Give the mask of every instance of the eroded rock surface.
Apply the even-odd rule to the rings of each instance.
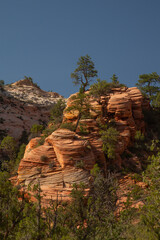
[[[91,114],[93,119],[92,122],[95,121],[94,125],[96,126],[96,123],[99,118],[103,119],[103,123],[108,123],[112,119],[114,119],[116,126],[117,131],[118,129],[119,135],[118,142],[116,150],[116,157],[115,161],[121,168],[122,160],[120,155],[132,144],[137,130],[140,130],[143,134],[145,130],[145,125],[144,121],[143,110],[144,108],[148,108],[149,104],[146,103],[140,91],[136,86],[131,88],[120,88],[112,89],[111,93],[106,96],[104,96],[98,101],[90,97],[90,101],[91,107],[95,111],[91,110]],[[64,120],[76,123],[78,115],[78,111],[73,111],[69,112],[64,112]],[[90,132],[91,140],[92,142],[92,131],[96,132],[97,134],[94,134],[94,139],[96,136],[96,142],[100,136],[99,136],[97,129],[94,131],[94,127]],[[67,107],[72,105],[72,94],[67,103]],[[88,126],[87,121],[85,126]]]
[[[63,198],[68,199],[74,183],[84,182],[87,186],[89,182],[89,170],[92,169],[95,163],[95,157],[91,147],[88,141],[84,140],[74,133],[69,130],[65,129],[59,129],[52,133],[45,141],[44,145],[36,146],[38,142],[39,138],[32,139],[26,148],[25,152],[24,157],[21,161],[18,170],[18,182],[23,185],[26,189],[29,184],[35,185],[39,180],[41,189],[46,196],[43,198],[48,202],[52,196],[53,199],[57,197],[57,194]]]
[[[29,81],[27,80],[21,80],[17,82],[9,85],[5,85],[4,88],[0,88],[0,141],[6,135],[13,136],[17,141],[21,138],[23,131],[29,132],[32,125],[35,124],[45,124],[49,121],[50,111],[51,107],[56,103],[58,99],[63,98],[59,94],[51,92],[46,92],[42,90]]]
[[[35,184],[38,180],[48,202],[52,196],[53,199],[57,197],[57,193],[64,199],[68,199],[72,188],[73,183],[78,183],[83,182],[88,186],[90,179],[90,171],[96,162],[105,170],[107,167],[107,162],[102,151],[102,141],[100,138],[98,122],[101,119],[103,123],[107,123],[114,119],[116,127],[119,133],[118,142],[116,149],[116,159],[112,162],[120,167],[122,163],[121,155],[133,142],[135,134],[137,130],[144,132],[143,107],[147,106],[140,91],[135,87],[131,88],[115,89],[107,96],[104,96],[98,101],[90,97],[89,100],[93,110],[91,110],[92,119],[81,119],[80,122],[81,126],[84,126],[87,135],[82,136],[66,129],[58,129],[45,139],[44,145],[36,146],[38,138],[31,140],[26,149],[24,157],[20,163],[18,171],[18,180],[26,189],[28,184]],[[77,111],[73,111],[69,113],[64,111],[64,121],[76,123],[78,115]],[[72,106],[72,99],[69,97],[67,105]],[[80,129],[76,131],[79,133]]]

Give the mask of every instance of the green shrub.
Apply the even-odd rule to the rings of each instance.
[[[136,131],[135,138],[136,142],[137,141],[143,142],[145,138],[143,133],[140,132],[142,131]]]
[[[84,135],[88,135],[89,133],[89,131],[87,129],[85,124],[80,123],[79,126],[79,128],[80,134]]]
[[[65,100],[61,99],[60,99],[56,102],[58,103],[55,103],[51,110],[51,117],[50,115],[51,120],[55,123],[60,123],[62,122],[63,112],[64,108],[65,110],[66,105]]]
[[[9,159],[9,160],[14,161],[16,157],[17,146],[15,145],[17,145],[15,140],[14,138],[10,136],[5,136],[7,137],[4,137],[0,145],[0,148],[3,152]]]
[[[44,128],[43,125],[34,124],[31,128],[30,132],[33,133],[38,134],[36,133],[41,133]]]
[[[65,122],[66,123],[62,123],[60,126],[61,129],[68,129],[72,131],[75,131],[75,125],[71,123]]]
[[[24,143],[20,146],[19,150],[16,160],[16,165],[18,166],[19,163],[22,158],[23,158],[26,146]]]
[[[40,89],[40,88],[37,83],[33,82],[33,79],[33,78],[25,76],[24,75],[24,80],[28,80],[32,83],[34,84],[34,86]]]
[[[118,88],[126,86],[124,84],[120,84],[119,81],[115,82],[114,81],[110,82],[108,82],[105,80],[103,80],[97,79],[97,82],[91,85],[90,88],[90,95],[92,95],[94,97],[99,99],[101,95],[102,96],[105,96],[111,93],[112,92],[112,88]]]
[[[44,144],[46,136],[45,138],[44,134],[42,137],[41,135],[40,141],[39,139],[37,147]]]
[[[57,124],[55,124],[51,126],[46,128],[47,129],[44,129],[42,133],[43,133],[45,137],[49,136],[51,133],[58,129],[59,125]]]
[[[136,173],[130,177],[135,180],[137,182],[143,181],[143,179],[141,175]]]
[[[75,166],[77,168],[84,169],[84,161],[82,160],[78,161],[76,161]]]
[[[103,145],[102,149],[107,156],[108,158],[113,159],[115,158],[115,155],[116,145],[118,141],[118,137],[119,133],[118,132],[115,128],[111,127],[107,128],[107,126],[105,126],[103,130],[100,131],[101,138],[103,143]]]

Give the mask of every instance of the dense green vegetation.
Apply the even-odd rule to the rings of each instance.
[[[32,190],[37,202],[29,201],[30,196],[18,191],[18,186],[14,188],[8,179],[9,176],[7,172],[1,172],[0,175],[0,234],[1,239],[49,239],[78,239],[95,239],[100,240],[107,239],[127,239],[125,240],[133,239],[158,240],[160,235],[160,198],[159,193],[160,189],[160,153],[150,159],[151,162],[143,173],[142,176],[147,187],[143,189],[139,187],[133,186],[133,190],[128,195],[128,200],[121,213],[115,214],[118,208],[116,202],[118,197],[116,191],[118,187],[116,174],[112,174],[108,172],[105,178],[96,164],[91,173],[93,180],[90,187],[90,191],[88,195],[85,194],[85,186],[82,184],[78,185],[74,185],[71,195],[72,202],[61,202],[57,196],[57,200],[51,200],[49,207],[44,209],[41,204],[43,196],[40,196],[40,185],[35,186]],[[132,203],[140,201],[144,204],[137,210]]]
[[[29,186],[29,190],[37,201],[32,202],[30,194],[23,191],[20,186],[13,186],[9,178],[16,173],[19,162],[23,157],[24,152],[27,141],[26,133],[23,133],[19,146],[13,137],[3,135],[0,145],[0,152],[1,156],[0,163],[0,239],[5,240],[95,240],[160,240],[160,127],[159,123],[160,117],[160,93],[159,84],[160,82],[158,73],[140,75],[137,85],[143,93],[145,98],[150,99],[151,103],[151,109],[143,113],[146,124],[146,133],[136,132],[134,145],[132,146],[121,156],[128,164],[124,165],[122,169],[116,169],[113,164],[113,160],[116,158],[115,151],[118,138],[118,133],[112,117],[106,124],[99,123],[100,130],[99,133],[103,143],[103,149],[107,161],[111,163],[112,168],[104,173],[97,163],[91,171],[90,190],[86,195],[86,187],[82,182],[78,185],[73,185],[70,202],[62,202],[57,192],[57,200],[51,200],[49,206],[44,209],[42,205],[43,196],[40,184]],[[118,78],[114,73],[110,82],[98,79],[97,82],[90,86],[90,95],[86,94],[86,90],[93,78],[97,76],[97,71],[94,67],[94,63],[88,55],[80,58],[77,64],[78,65],[72,76],[75,83],[80,85],[79,93],[73,97],[73,105],[67,109],[67,111],[78,110],[78,120],[76,125],[67,122],[62,123],[62,119],[63,111],[66,106],[64,100],[59,100],[54,106],[51,112],[51,117],[49,126],[45,128],[41,125],[32,125],[31,132],[32,137],[41,136],[39,144],[43,144],[45,138],[59,127],[63,128],[67,128],[75,132],[79,126],[79,133],[87,134],[87,132],[79,123],[81,119],[90,118],[90,110],[92,110],[88,100],[91,95],[94,98],[100,103],[101,96],[106,95],[112,92],[112,88],[124,87],[124,84],[119,83]],[[118,179],[126,175],[133,180],[133,184],[128,187],[128,191],[123,191],[119,189]],[[130,156],[137,156],[143,168],[139,169],[129,162]],[[126,201],[120,211],[120,207],[118,201],[119,195],[119,191],[121,191],[121,197],[125,197]],[[45,162],[47,158],[44,154],[40,159]],[[75,167],[83,168],[83,162]],[[4,82],[0,82],[0,86],[4,86]],[[139,208],[135,205],[140,203]],[[31,81],[32,79],[25,77]],[[101,116],[103,119],[103,112]]]

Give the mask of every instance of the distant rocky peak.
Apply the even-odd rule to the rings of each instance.
[[[57,93],[44,91],[37,86],[29,79],[23,79],[11,84],[5,85],[0,88],[0,110],[1,114],[0,119],[0,140],[2,140],[4,136],[8,135],[14,137],[17,141],[21,139],[23,132],[29,133],[32,126],[34,124],[46,125],[50,119],[50,110],[58,100],[64,98]]]
[[[55,92],[48,92],[41,89],[40,88],[40,87],[29,78],[25,78],[14,83],[7,85],[4,86],[5,93],[4,94],[9,97],[12,97],[26,103],[39,105],[44,106],[53,106],[53,104],[57,102],[58,99],[63,98],[61,95]]]
[[[32,86],[36,87],[38,86],[34,83],[33,82],[33,81],[28,78],[24,78],[26,79],[21,79],[21,80],[14,82],[16,83],[10,84],[13,86],[24,86],[24,85],[28,86]]]

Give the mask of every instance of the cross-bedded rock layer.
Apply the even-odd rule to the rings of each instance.
[[[100,138],[98,126],[98,120],[101,116],[104,122],[108,122],[113,118],[115,121],[116,127],[119,133],[118,143],[116,147],[116,158],[113,163],[121,167],[122,162],[121,155],[132,143],[137,129],[144,133],[143,107],[148,106],[144,100],[140,91],[135,87],[131,88],[115,89],[107,96],[103,96],[98,102],[90,96],[89,100],[94,111],[91,111],[92,119],[84,119],[80,121],[81,123],[86,129],[88,133],[87,136],[81,136],[67,129],[58,129],[45,139],[44,145],[36,146],[38,138],[32,139],[28,145],[25,152],[24,158],[21,160],[18,171],[18,181],[26,187],[30,183],[34,184],[39,181],[46,200],[57,197],[57,193],[64,199],[68,199],[72,188],[73,183],[78,183],[83,182],[88,186],[90,179],[90,171],[97,161],[101,167],[105,169],[108,166],[104,155],[102,151],[102,142]],[[64,120],[75,123],[77,120],[78,114],[76,110],[71,112],[64,112]],[[67,104],[68,106],[72,105],[72,98],[70,97]]]

